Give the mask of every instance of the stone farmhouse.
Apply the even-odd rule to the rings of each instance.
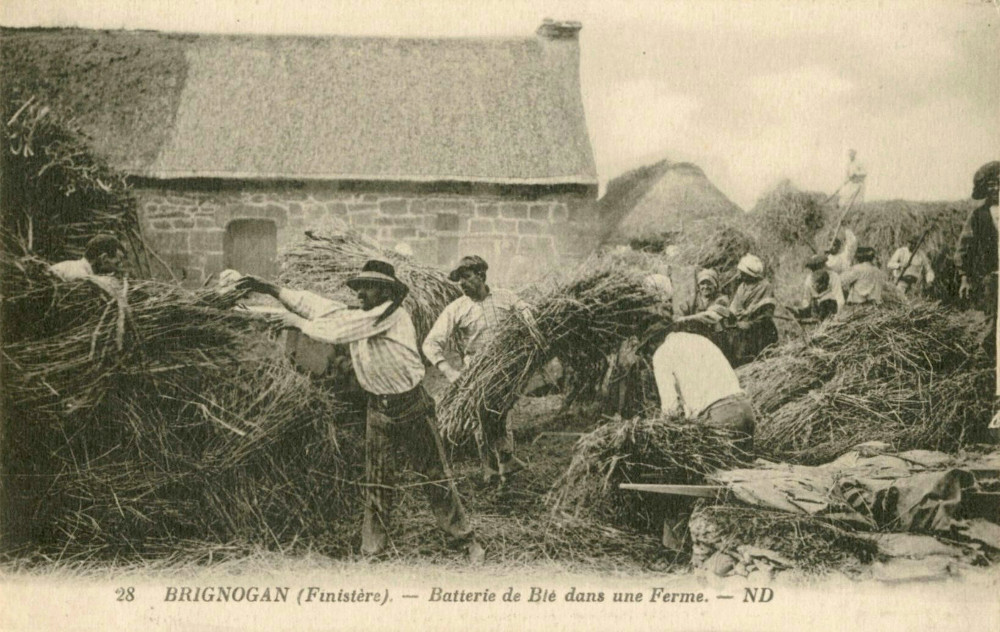
[[[98,151],[129,176],[137,194],[145,238],[158,255],[157,274],[179,278],[187,285],[200,285],[225,268],[271,276],[277,275],[280,249],[300,239],[304,231],[353,227],[393,249],[405,244],[420,261],[447,267],[464,254],[478,253],[490,260],[494,278],[513,279],[589,253],[600,238],[596,207],[598,181],[582,103],[579,76],[579,24],[546,20],[531,37],[483,39],[419,39],[360,37],[184,35],[149,32],[44,31],[7,34],[5,52],[23,80],[18,89],[42,93],[80,116]]]

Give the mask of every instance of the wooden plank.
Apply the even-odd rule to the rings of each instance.
[[[727,491],[727,487],[720,485],[686,485],[622,483],[619,487],[623,489],[663,494],[688,496],[708,498],[716,498],[718,495]]]

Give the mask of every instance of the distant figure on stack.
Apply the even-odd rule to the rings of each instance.
[[[778,341],[778,332],[773,319],[776,303],[771,283],[764,278],[764,264],[759,258],[751,254],[746,254],[739,262],[737,267],[740,283],[729,306],[730,319],[735,322],[735,328],[728,329],[730,360],[737,366],[753,361],[762,350]]]
[[[803,292],[803,298],[796,314],[801,319],[814,319],[820,321],[827,319],[838,313],[844,303],[844,296],[839,275],[835,272],[826,269],[827,256],[820,254],[812,257],[807,261],[805,267],[809,270],[805,277]]]
[[[722,322],[729,313],[730,298],[720,291],[720,282],[718,273],[712,269],[700,269],[696,275],[697,288],[691,299],[681,305],[679,311],[680,316],[674,319],[674,324],[692,332],[712,337],[721,330]]]
[[[451,303],[443,310],[425,339],[422,348],[427,359],[442,372],[450,382],[455,382],[477,354],[488,344],[504,321],[516,310],[528,320],[532,318],[529,306],[518,298],[514,292],[503,289],[492,289],[486,283],[487,262],[478,255],[464,256],[449,276],[450,281],[460,284],[464,295]],[[498,479],[502,484],[513,474],[525,467],[525,463],[514,456],[514,440],[512,430],[504,416],[493,423],[484,424],[475,435],[482,465],[484,482],[489,483]],[[444,354],[453,340],[462,355],[462,366],[457,368],[450,364]]]
[[[827,269],[842,276],[850,268],[853,263],[858,244],[858,240],[855,234],[849,229],[845,229],[843,241],[839,237],[835,237],[830,248],[827,250],[826,267]]]
[[[125,252],[120,241],[114,235],[102,234],[92,237],[85,246],[84,257],[80,259],[63,261],[50,266],[50,271],[64,281],[78,280],[95,276],[118,276],[122,275]]]
[[[365,263],[360,273],[345,282],[359,295],[362,309],[348,309],[345,305],[308,292],[282,288],[257,277],[248,276],[238,280],[237,289],[263,293],[277,298],[289,311],[281,313],[284,324],[319,342],[348,345],[356,378],[368,395],[365,447],[366,473],[364,519],[362,529],[362,551],[370,555],[380,553],[388,543],[387,526],[392,487],[391,458],[394,450],[403,451],[413,469],[425,477],[422,485],[439,528],[449,536],[455,546],[464,547],[471,562],[481,562],[485,553],[476,540],[457,492],[437,426],[434,401],[421,384],[424,368],[417,345],[415,329],[409,314],[401,305],[409,288],[396,278],[394,267],[388,262],[373,260]]]
[[[1000,186],[1000,162],[994,161],[982,166],[975,174],[972,200],[983,200],[983,204],[970,213],[959,237],[956,260],[961,276],[959,292],[960,298],[972,301],[974,306],[987,314],[989,325],[988,331],[982,342],[983,348],[993,357],[996,353],[996,331],[998,276],[998,224],[1000,220],[1000,207],[998,203],[998,190]]]
[[[855,149],[849,149],[848,154],[849,159],[846,167],[845,180],[839,195],[838,204],[843,213],[850,208],[859,205],[864,201],[865,193],[865,183],[867,175],[866,167],[857,158],[857,153]]]
[[[856,263],[841,278],[842,287],[847,294],[846,303],[853,308],[860,305],[882,305],[883,285],[888,281],[885,273],[874,264],[875,252],[874,248],[863,246],[858,248],[855,257]]]
[[[899,248],[894,252],[887,265],[896,286],[904,295],[921,296],[927,287],[934,282],[935,276],[931,263],[923,247],[923,236],[917,236],[910,239],[907,245]]]

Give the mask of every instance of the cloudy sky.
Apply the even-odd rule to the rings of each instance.
[[[529,36],[544,17],[583,21],[581,60],[583,95],[599,173],[604,182],[625,170],[663,158],[696,162],[737,203],[747,208],[765,190],[786,176],[803,188],[833,192],[842,180],[847,148],[855,147],[870,170],[868,198],[959,199],[969,196],[972,174],[981,163],[1000,157],[1000,4],[983,0],[789,2],[759,0],[754,2],[563,0],[398,1],[240,0],[95,0],[85,3],[62,0],[5,0],[0,6],[0,23],[7,26],[68,26],[210,32],[465,36]]]

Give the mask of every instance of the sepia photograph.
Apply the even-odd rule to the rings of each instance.
[[[6,0],[0,14],[0,630],[605,630],[1000,629],[1000,376],[997,341],[1000,193],[1000,4],[994,0],[833,1],[359,0]]]

